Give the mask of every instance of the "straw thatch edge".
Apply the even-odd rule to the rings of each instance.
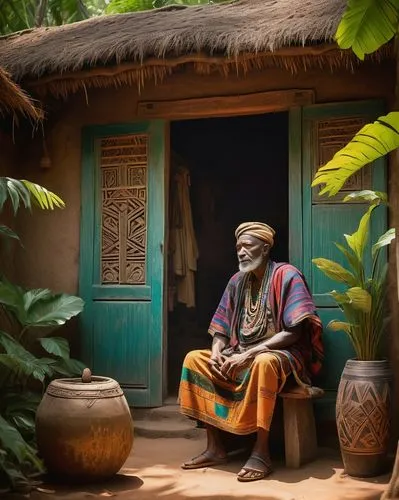
[[[203,54],[194,54],[168,59],[161,59],[153,58],[141,63],[124,63],[114,66],[107,66],[90,68],[86,70],[60,74],[49,75],[38,80],[25,82],[25,86],[33,90],[41,99],[48,95],[66,99],[70,94],[74,94],[83,90],[87,95],[87,90],[93,88],[103,88],[129,86],[137,86],[140,91],[149,80],[157,84],[162,83],[167,77],[183,67],[192,69],[196,74],[203,75],[217,74],[227,78],[231,74],[245,76],[251,72],[258,71],[273,67],[284,69],[294,74],[314,68],[327,69],[331,71],[342,69],[353,71],[362,63],[351,52],[338,49],[336,45],[326,44],[320,46],[292,47],[273,52],[243,54],[234,58],[220,57],[214,57]],[[394,54],[392,46],[386,45],[373,54],[367,57],[368,61],[378,63],[385,59],[393,58]]]
[[[0,67],[0,113],[3,117],[11,113],[15,118],[19,114],[37,121],[42,117],[42,113],[25,91],[20,88],[17,84],[13,82],[9,73]]]

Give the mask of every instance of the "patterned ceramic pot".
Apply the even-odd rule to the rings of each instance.
[[[390,434],[391,372],[387,361],[365,361],[349,360],[344,368],[338,390],[336,410],[338,433],[345,472],[351,476],[360,477],[372,477],[384,472],[386,465],[386,458]]]
[[[127,459],[133,444],[133,425],[129,407],[119,384],[111,378],[92,376],[89,370],[85,369],[82,379],[58,379],[51,382],[38,408],[36,416],[36,429],[38,450],[50,473],[71,479],[87,481],[109,477],[117,473]]]

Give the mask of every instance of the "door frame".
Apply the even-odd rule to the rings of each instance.
[[[310,141],[311,128],[313,120],[361,116],[370,121],[384,113],[385,105],[383,100],[377,98],[368,100],[348,101],[342,101],[306,106],[290,111],[289,189],[289,208],[290,226],[289,231],[290,239],[289,248],[290,262],[299,268],[304,273],[310,286],[313,287],[312,272],[312,261],[306,257],[311,255],[312,241],[311,231],[305,231],[312,225],[312,192],[314,188],[311,187],[313,173],[310,167],[313,161],[312,156],[315,152],[314,145]],[[335,406],[337,389],[323,387],[325,391],[325,397],[315,402],[316,413],[318,420],[324,423],[335,422]],[[371,171],[371,178],[372,190],[387,191],[387,180],[389,173],[389,163],[383,158],[375,161]],[[371,231],[379,235],[386,231],[388,219],[388,210],[379,212],[378,217],[371,219]],[[317,309],[324,313],[336,305],[331,297],[315,293],[314,298]]]
[[[92,316],[93,312],[93,290],[99,280],[98,271],[94,265],[94,261],[99,259],[99,251],[95,243],[98,232],[96,225],[100,211],[98,153],[97,143],[102,137],[141,133],[148,133],[158,145],[150,151],[149,162],[153,172],[148,174],[147,242],[146,273],[148,277],[146,285],[140,285],[140,290],[124,291],[120,300],[140,300],[151,303],[151,332],[155,333],[149,339],[149,351],[162,353],[164,338],[164,321],[166,304],[165,287],[167,272],[167,255],[164,250],[167,246],[167,212],[164,211],[162,221],[158,223],[156,232],[148,230],[152,222],[151,215],[163,210],[167,210],[167,188],[169,180],[169,122],[162,120],[136,120],[125,123],[95,124],[82,128],[80,235],[79,274],[79,294],[86,300],[85,313],[79,319],[86,334],[81,337],[83,356],[88,365],[93,367],[93,355],[94,341]],[[129,401],[130,393],[137,401],[136,406],[161,406],[164,396],[164,360],[160,360],[161,373],[153,369],[152,362],[148,362],[148,384],[149,394],[144,394],[138,386],[121,385]],[[102,299],[114,299],[117,292],[111,285],[108,289],[101,294]],[[153,271],[159,263],[163,266],[163,272],[158,279],[153,279]],[[159,294],[163,298],[159,311],[153,297]],[[156,174],[163,174],[163,183],[157,183]],[[156,333],[161,331],[161,337]],[[157,366],[157,359],[153,363]]]

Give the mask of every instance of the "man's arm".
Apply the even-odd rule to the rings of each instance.
[[[216,333],[213,337],[212,346],[211,351],[212,349],[211,359],[218,359],[220,356],[222,351],[227,345],[229,341],[227,337],[221,336]]]
[[[232,369],[240,366],[244,366],[258,355],[265,352],[272,350],[284,349],[296,343],[299,339],[302,333],[302,322],[301,324],[287,331],[286,330],[279,332],[272,337],[253,347],[241,353],[237,354],[225,359],[220,369],[220,373],[224,376],[227,377]]]
[[[245,351],[244,354],[248,355],[248,358],[253,359],[258,354],[271,350],[275,350],[284,349],[296,343],[299,339],[302,333],[302,324],[289,330],[284,330],[275,334],[272,338],[268,339],[261,343]]]

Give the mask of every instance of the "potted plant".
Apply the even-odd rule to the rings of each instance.
[[[338,435],[345,472],[352,476],[363,477],[370,477],[380,474],[384,468],[389,439],[390,421],[390,386],[391,376],[388,362],[381,354],[381,342],[386,328],[387,320],[385,304],[386,292],[387,265],[381,251],[395,238],[394,229],[390,229],[377,240],[371,247],[367,246],[369,235],[370,219],[377,206],[386,202],[386,194],[369,191],[350,194],[344,201],[370,201],[371,205],[361,219],[358,228],[353,234],[345,235],[345,245],[334,243],[348,264],[345,267],[334,261],[322,258],[313,259],[313,263],[327,276],[341,284],[341,289],[329,292],[343,313],[345,319],[331,321],[327,327],[335,331],[345,331],[351,341],[357,358],[348,360],[342,373],[337,395],[336,412]]]

